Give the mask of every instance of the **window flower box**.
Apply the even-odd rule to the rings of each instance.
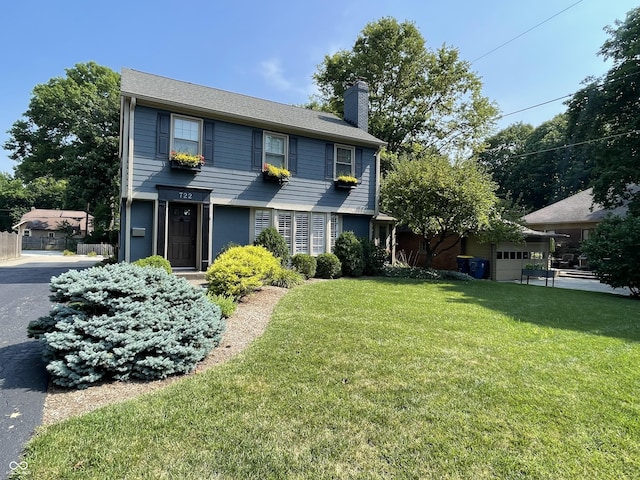
[[[336,189],[341,189],[350,190],[354,188],[358,185],[358,180],[354,177],[344,175],[346,176],[340,176],[334,180],[334,185]]]
[[[170,155],[171,168],[176,169],[196,171],[200,171],[202,166],[205,162],[203,155],[194,155],[182,152],[172,151]]]
[[[266,162],[263,166],[262,176],[265,182],[277,183],[281,185],[288,183],[290,178],[291,174],[287,169],[278,167],[267,163]]]

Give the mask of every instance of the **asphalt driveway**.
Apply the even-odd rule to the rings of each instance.
[[[48,298],[50,278],[69,270],[87,268],[101,259],[78,256],[63,257],[60,252],[35,252],[14,260],[0,261],[0,479],[6,479],[11,470],[29,467],[20,461],[20,455],[26,442],[30,439],[36,427],[40,425],[49,378],[41,358],[41,346],[38,341],[27,338],[26,329],[29,322],[49,312],[51,304]]]

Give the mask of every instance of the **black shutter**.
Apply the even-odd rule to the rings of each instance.
[[[202,151],[205,158],[205,165],[213,165],[214,147],[214,123],[209,121],[205,121],[203,130],[203,147]]]
[[[263,135],[262,130],[254,130],[253,132],[252,165],[252,169],[262,170],[262,153]]]
[[[170,124],[171,122],[170,115],[165,113],[159,113],[157,120],[157,150],[156,155],[160,157],[169,158],[170,142]]]
[[[334,146],[333,144],[326,144],[325,151],[325,179],[333,179],[334,175],[334,164],[333,160]]]
[[[289,137],[288,165],[288,169],[292,175],[297,174],[297,137]]]
[[[363,172],[363,153],[362,149],[356,147],[355,152],[355,176],[356,178],[360,178]]]

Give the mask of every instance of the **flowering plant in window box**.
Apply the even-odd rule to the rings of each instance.
[[[200,170],[201,167],[205,162],[204,156],[200,155],[195,155],[183,152],[171,151],[170,156],[171,163],[173,168],[180,168],[193,169]]]
[[[350,189],[354,188],[358,185],[358,181],[356,177],[346,175],[342,175],[337,177],[337,178],[334,182],[335,187],[339,189]]]
[[[263,177],[264,181],[279,182],[280,184],[288,182],[291,175],[290,171],[284,168],[278,167],[268,163],[263,164]]]

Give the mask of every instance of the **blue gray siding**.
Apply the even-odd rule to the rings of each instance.
[[[158,154],[158,110],[138,105],[135,112],[133,189],[138,193],[157,193],[156,185],[171,185],[198,188],[213,188],[212,196],[215,202],[222,203],[248,204],[274,202],[307,208],[320,207],[336,209],[345,208],[375,210],[375,149],[362,147],[362,169],[357,175],[362,184],[350,191],[336,190],[331,179],[325,177],[325,152],[330,142],[306,137],[296,137],[296,159],[295,172],[288,184],[282,187],[276,184],[266,183],[262,180],[260,169],[254,166],[253,155],[253,128],[219,121],[214,122],[212,148],[214,160],[207,162],[199,173],[171,169],[168,157]]]
[[[352,231],[358,237],[362,237],[369,238],[370,227],[370,223],[371,217],[348,215],[344,215],[342,221],[342,231]]]
[[[249,243],[250,235],[250,210],[246,208],[215,206],[213,216],[213,254],[211,258],[214,259],[219,253],[222,248],[230,243],[245,245]]]
[[[134,261],[138,259],[147,257],[153,255],[153,231],[154,203],[147,201],[134,201],[131,206],[131,230],[136,229],[144,229],[144,236],[131,236],[130,260]]]

